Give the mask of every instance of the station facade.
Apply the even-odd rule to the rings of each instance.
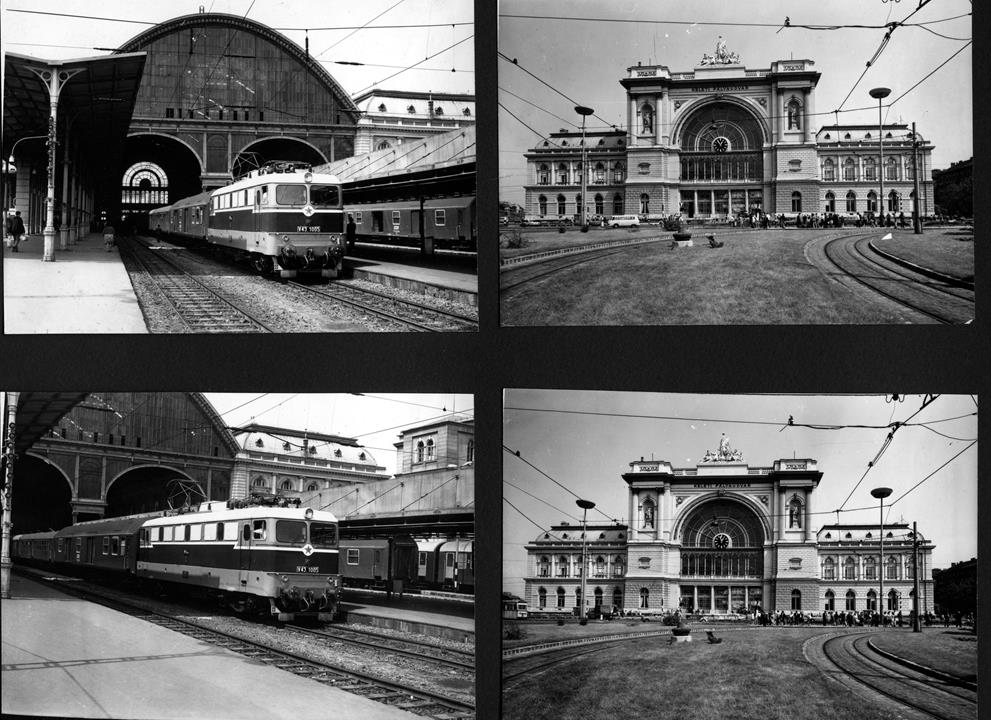
[[[728,52],[721,38],[713,55],[706,53],[691,71],[671,71],[666,65],[636,65],[619,81],[626,92],[627,130],[585,132],[560,130],[527,152],[526,214],[544,217],[575,217],[582,208],[582,149],[588,165],[585,208],[588,214],[682,215],[690,218],[723,219],[745,214],[877,213],[881,174],[884,178],[884,212],[911,214],[914,191],[914,152],[920,180],[920,211],[923,216],[934,214],[931,157],[933,146],[903,124],[885,124],[879,133],[878,125],[835,125],[818,127],[814,93],[820,77],[812,60],[776,60],[768,68],[748,69],[736,53]]]
[[[526,601],[535,609],[552,608],[567,610],[580,605],[581,553],[586,542],[586,607],[605,605],[637,612],[683,611],[710,614],[748,613],[755,609],[810,612],[879,610],[908,613],[911,608],[915,573],[911,528],[903,523],[885,524],[882,556],[880,525],[832,524],[814,529],[815,497],[822,475],[814,459],[779,459],[766,466],[750,466],[724,436],[717,450],[709,451],[696,467],[676,468],[666,460],[635,460],[622,476],[627,486],[630,525],[588,526],[557,525],[527,545]],[[934,545],[919,534],[920,608],[932,609],[931,555]],[[884,597],[878,602],[883,573]]]
[[[414,141],[475,125],[475,96],[471,94],[438,93],[391,90],[374,88],[354,97],[354,102],[361,114],[358,122],[355,143],[355,155],[362,155],[376,151],[397,148]]]

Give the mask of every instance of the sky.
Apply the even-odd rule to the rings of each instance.
[[[243,16],[276,29],[303,47],[306,35],[302,28],[315,28],[309,32],[310,54],[323,62],[325,68],[352,96],[374,86],[391,90],[475,93],[473,0],[369,0],[359,3],[327,2],[316,0],[157,0],[153,3],[113,0],[3,0],[2,33],[4,51],[50,59],[62,59],[97,56],[107,54],[93,48],[115,48],[154,25],[173,18],[198,12],[201,5],[208,11]],[[101,20],[64,17],[39,13],[57,13],[105,18]],[[437,55],[414,70],[400,71],[436,53]],[[364,66],[340,65],[340,61],[364,63]],[[374,29],[386,25],[401,27]],[[367,23],[370,27],[354,31]],[[414,28],[409,25],[432,25]]]
[[[587,130],[626,126],[625,89],[618,83],[636,63],[665,65],[673,72],[691,71],[705,53],[713,54],[718,35],[722,35],[728,51],[738,53],[747,68],[769,68],[772,60],[810,59],[821,76],[815,94],[816,128],[836,122],[833,109],[864,109],[839,113],[839,124],[877,124],[877,103],[867,92],[875,86],[890,87],[892,107],[885,109],[885,122],[916,122],[918,133],[934,144],[933,168],[941,169],[973,155],[971,45],[910,93],[910,88],[968,43],[971,36],[971,0],[933,0],[908,21],[925,23],[965,14],[962,18],[920,27],[898,27],[880,56],[854,86],[885,36],[885,29],[806,30],[796,25],[881,25],[905,19],[918,6],[915,1],[883,3],[879,0],[835,0],[829,3],[789,0],[731,3],[715,0],[678,3],[662,0],[630,0],[608,3],[597,0],[501,0],[499,11],[499,51],[511,59],[498,58],[500,199],[522,204],[526,169],[523,154],[551,132],[581,128],[575,105],[591,106],[597,113],[588,119]],[[512,15],[597,18],[593,21],[508,17]],[[741,26],[728,23],[768,23],[766,27]],[[782,29],[785,18],[790,17],[791,27]]]
[[[463,394],[406,394],[372,393],[366,394],[204,393],[229,427],[240,427],[253,423],[357,438],[379,465],[385,466],[389,475],[398,472],[394,443],[399,440],[400,432],[421,422],[449,418],[453,413],[461,420],[474,417],[473,396]]]
[[[513,389],[504,392],[503,513],[503,590],[522,595],[526,553],[524,547],[553,524],[582,522],[575,496],[596,502],[587,522],[627,521],[627,487],[621,476],[639,458],[668,460],[676,468],[695,467],[708,450],[717,451],[722,433],[750,466],[770,466],[774,460],[796,457],[816,459],[823,475],[811,502],[811,530],[837,522],[836,508],[843,524],[878,523],[879,503],[869,493],[874,487],[889,487],[894,491],[885,504],[886,522],[917,522],[920,534],[935,543],[932,567],[937,568],[977,556],[977,397],[941,395],[919,412],[925,397],[912,394],[892,403],[889,396],[697,395]],[[812,429],[786,426],[790,416],[797,425],[882,425],[882,429]],[[886,451],[868,472],[868,465],[883,446],[891,422],[913,422],[898,429]],[[612,414],[648,416],[615,418]]]

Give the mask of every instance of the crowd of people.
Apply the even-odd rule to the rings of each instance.
[[[753,624],[760,626],[783,625],[812,625],[858,627],[909,627],[913,625],[915,611],[887,611],[883,614],[874,610],[848,611],[834,611],[826,610],[821,613],[798,611],[787,612],[783,611],[769,612],[757,608],[750,613]],[[922,624],[928,627],[942,623],[944,627],[962,628],[966,624],[972,623],[972,619],[962,612],[954,612],[942,611],[938,613],[927,611],[921,615]]]
[[[898,214],[890,213],[883,215],[876,215],[872,213],[856,213],[856,217],[831,212],[799,214],[791,218],[782,213],[773,217],[756,209],[750,213],[740,213],[729,221],[730,226],[766,229],[773,227],[783,228],[791,226],[799,228],[841,228],[851,224],[856,227],[908,227],[911,223],[911,218],[906,216],[904,212]]]

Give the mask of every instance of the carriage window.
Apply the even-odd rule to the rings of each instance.
[[[279,542],[292,543],[297,544],[306,542],[306,527],[305,522],[301,521],[278,520],[276,523],[276,540]]]
[[[64,551],[64,539],[60,537],[57,541],[57,549],[60,554]]]
[[[317,547],[332,547],[336,546],[337,540],[337,526],[332,524],[320,523],[314,522],[310,524],[310,540],[311,544]]]
[[[446,567],[453,567],[455,560],[455,553],[446,553]]]
[[[267,520],[255,520],[253,523],[253,538],[256,540],[262,540],[266,539],[267,524]]]
[[[362,222],[362,212],[357,210],[354,214],[355,222],[360,225]]]
[[[173,541],[174,531],[174,526],[167,526],[163,528],[162,527],[163,533],[162,541]]]
[[[224,527],[218,527],[218,539],[228,538],[235,541],[237,537],[237,522],[229,522],[227,523],[217,524]]]
[[[204,529],[204,524],[197,524],[192,526],[192,531],[191,540],[198,541],[203,539]]]
[[[392,223],[398,225],[401,220],[401,213],[397,210],[392,210]]]
[[[103,544],[102,555],[109,555],[109,547],[110,541],[109,537],[104,536],[103,539]]]
[[[348,548],[347,551],[347,565],[357,565],[359,562],[359,554],[360,552],[358,548]]]
[[[435,212],[435,226],[444,226],[446,222],[446,211],[442,209],[436,209]]]
[[[418,565],[423,566],[427,565],[427,553],[422,551],[418,553]]]
[[[119,555],[121,549],[120,538],[117,536],[113,536],[111,539],[111,555]]]
[[[306,204],[306,188],[302,185],[276,185],[276,202],[279,205],[292,206],[301,206]]]
[[[340,204],[340,187],[332,185],[312,185],[310,188],[310,201],[312,205],[319,207],[338,207]]]
[[[191,540],[191,526],[188,524],[184,526],[183,539],[187,541]]]

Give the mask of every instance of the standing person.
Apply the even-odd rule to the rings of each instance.
[[[19,243],[25,239],[25,228],[20,211],[16,211],[15,215],[10,220],[10,224],[8,232],[11,238],[10,243],[12,252],[19,252],[18,247]]]
[[[353,214],[348,213],[348,221],[346,227],[346,245],[348,253],[353,253],[355,245],[356,235],[356,225]]]

